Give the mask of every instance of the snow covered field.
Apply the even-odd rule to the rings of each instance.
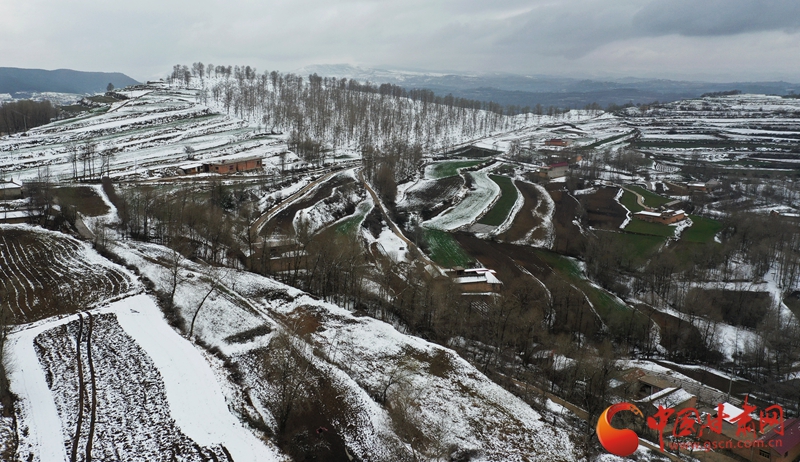
[[[84,460],[89,451],[96,460],[172,460],[173,455],[185,460],[206,460],[212,453],[222,461],[228,454],[236,461],[265,461],[284,460],[275,448],[262,442],[231,413],[221,388],[207,361],[194,346],[178,334],[167,324],[152,298],[141,295],[127,298],[96,311],[92,317],[83,314],[80,321],[76,315],[22,327],[10,337],[9,348],[18,365],[11,373],[12,390],[20,397],[20,457],[26,461],[29,453],[37,461],[66,461],[73,450],[78,452],[78,460]],[[80,335],[82,353],[76,350],[75,338]],[[83,366],[80,375],[76,366],[77,359]],[[87,330],[87,324],[95,331]]]
[[[414,426],[466,451],[472,449],[482,455],[481,460],[511,461],[516,454],[544,455],[538,443],[543,438],[553,442],[552,460],[575,460],[573,448],[566,434],[544,423],[530,407],[489,380],[451,351],[400,333],[388,324],[368,318],[356,318],[347,311],[334,305],[317,301],[297,290],[253,274],[237,271],[222,278],[226,288],[208,299],[197,321],[196,332],[203,342],[219,347],[242,369],[254,406],[267,423],[273,421],[269,411],[276,389],[262,378],[258,357],[264,347],[272,348],[276,333],[291,328],[305,332],[296,345],[313,367],[309,374],[326,381],[336,397],[336,411],[324,425],[341,438],[356,457],[390,461],[398,443],[393,414],[373,399],[384,384],[391,380],[399,360],[409,368],[400,384],[388,387],[387,399],[398,406],[413,393]],[[167,269],[154,262],[168,252],[157,245],[132,243],[114,250],[160,287],[168,288],[169,276]],[[196,289],[208,285],[200,281],[201,268],[191,262],[184,262],[177,300],[184,317],[192,315],[205,291]],[[381,235],[380,242],[391,249],[395,239]],[[119,314],[122,327],[128,327]]]
[[[71,178],[76,170],[81,177],[86,166],[83,161],[72,162],[70,157],[84,152],[87,141],[95,142],[97,155],[110,153],[109,162],[112,177],[168,174],[187,161],[187,148],[192,149],[194,158],[200,161],[217,157],[259,155],[267,158],[264,163],[267,169],[277,170],[280,163],[278,153],[286,151],[285,137],[264,135],[242,121],[223,114],[212,113],[208,107],[198,103],[195,91],[161,89],[134,95],[137,98],[117,103],[110,109],[56,122],[29,130],[26,137],[17,135],[0,138],[0,169],[6,170],[8,175],[25,180],[36,179],[40,167],[49,166],[49,173],[55,178]],[[288,169],[299,159],[290,153],[285,160]],[[98,157],[93,163],[96,172],[101,162]]]
[[[490,179],[487,172],[482,171],[468,173],[472,179],[472,187],[463,200],[443,213],[424,223],[427,227],[449,231],[458,229],[473,223],[496,201],[500,193],[500,188],[497,183]]]

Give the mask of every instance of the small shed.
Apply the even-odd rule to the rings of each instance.
[[[688,392],[680,387],[667,387],[638,401],[650,409],[653,413],[657,411],[659,406],[673,409],[677,412],[687,408],[696,408],[697,404],[697,397]]]
[[[559,138],[553,138],[545,141],[545,146],[566,147],[567,147],[569,143],[567,140]]]
[[[21,182],[17,182],[13,180],[9,180],[0,182],[0,200],[12,200],[19,199],[23,198],[23,186]]]
[[[189,175],[199,173],[204,171],[204,165],[201,163],[194,162],[196,163],[189,163],[178,166],[178,173],[182,175]]]
[[[457,276],[453,281],[460,285],[462,292],[467,293],[482,293],[497,292],[502,288],[502,283],[496,276],[496,271],[485,268],[474,268],[472,269],[466,269],[456,272]]]

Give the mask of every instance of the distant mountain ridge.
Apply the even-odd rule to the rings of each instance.
[[[87,93],[105,92],[108,82],[118,88],[139,83],[123,73],[91,72],[85,72],[66,69],[50,70],[0,67],[0,94],[5,93],[14,94],[19,93],[48,92],[82,94]]]
[[[728,82],[720,83],[639,78],[601,79],[585,79],[539,75],[520,75],[504,73],[491,73],[464,75],[452,73],[426,72],[363,68],[346,64],[307,66],[295,72],[304,75],[315,73],[322,76],[353,79],[375,83],[391,83],[407,88],[426,88],[442,95],[450,93],[456,96],[485,101],[492,101],[505,105],[532,106],[537,105],[579,108],[595,102],[603,106],[610,104],[665,102],[698,97],[705,93],[724,91],[736,89],[746,93],[759,93],[785,95],[792,91],[800,94],[800,84],[784,82]]]

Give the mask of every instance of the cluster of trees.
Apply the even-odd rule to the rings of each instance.
[[[423,158],[423,151],[420,145],[396,140],[386,145],[381,150],[369,145],[365,146],[362,152],[363,173],[373,186],[385,204],[393,209],[397,192],[397,184],[407,181],[414,175]]]
[[[257,122],[270,131],[291,133],[296,140],[320,143],[333,150],[342,146],[361,148],[372,146],[380,149],[399,139],[419,144],[429,150],[447,150],[465,138],[474,138],[498,131],[516,128],[536,117],[529,108],[504,107],[496,103],[471,100],[450,95],[440,97],[429,90],[419,89],[408,90],[392,84],[374,85],[353,80],[322,77],[315,74],[307,77],[273,71],[260,74],[248,66],[225,67],[195,63],[192,67],[176,65],[169,79],[173,82],[196,85],[201,91],[201,101],[211,103],[227,113]],[[195,76],[200,83],[191,83]],[[553,109],[553,116],[561,112]],[[539,106],[539,118],[543,110]]]
[[[40,101],[22,100],[20,101],[8,102],[0,105],[0,134],[8,134],[24,132],[31,128],[49,123],[54,118],[58,115],[58,109],[49,101]]]
[[[80,144],[72,144],[68,146],[69,152],[67,158],[72,167],[72,178],[82,180],[99,178],[109,175],[111,164],[116,154],[116,148],[99,149],[97,144],[91,140],[87,140]]]

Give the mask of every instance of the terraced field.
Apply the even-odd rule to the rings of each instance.
[[[94,303],[129,292],[137,285],[127,272],[105,260],[83,243],[66,235],[22,226],[0,226],[0,291],[3,301],[10,309],[16,322],[29,322],[57,314],[77,312]]]
[[[34,344],[39,360],[46,372],[47,384],[52,393],[62,426],[65,452],[70,455],[70,460],[122,460],[133,455],[148,460],[170,460],[178,455],[181,460],[229,460],[222,446],[202,447],[184,434],[171,416],[163,381],[153,362],[136,342],[120,327],[114,314],[88,315],[71,322],[48,330],[35,337]]]

